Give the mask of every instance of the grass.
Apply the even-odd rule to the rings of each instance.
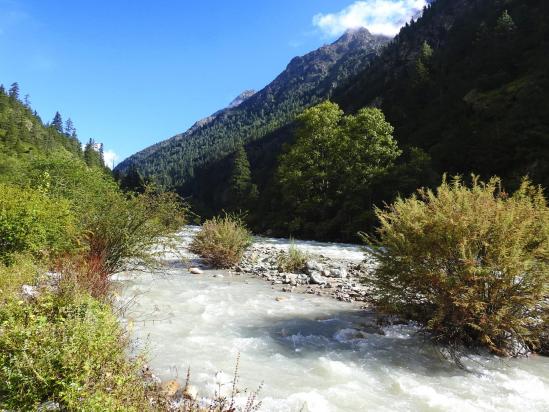
[[[204,222],[201,230],[195,237],[191,243],[190,250],[204,258],[207,263],[216,268],[229,268],[239,263],[245,250],[251,243],[251,234],[240,218],[231,215],[227,215],[223,217],[215,217]]]
[[[310,257],[307,253],[301,250],[291,241],[288,251],[280,254],[277,259],[278,269],[284,272],[298,273],[304,270],[306,264]]]

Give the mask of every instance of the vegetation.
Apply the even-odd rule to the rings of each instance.
[[[190,248],[191,251],[203,257],[210,265],[220,268],[227,268],[238,264],[245,250],[251,243],[251,235],[241,219],[234,215],[226,215],[223,217],[215,217],[204,222],[200,231],[194,238]]]
[[[75,247],[76,235],[75,220],[71,212],[67,201],[55,201],[49,198],[42,190],[24,189],[0,183],[0,192],[2,196],[0,200],[0,261],[6,264],[11,263],[15,254],[25,252],[31,253],[38,257],[48,254],[53,256],[69,251]]]
[[[292,243],[288,249],[288,251],[281,254],[277,257],[278,268],[284,272],[288,272],[293,273],[300,272],[305,269],[306,264],[309,259],[309,255],[301,250],[296,246]]]
[[[526,350],[539,349],[539,337],[548,318],[547,295],[549,291],[549,211],[541,189],[524,180],[519,189],[510,196],[502,189],[500,180],[494,177],[486,184],[474,177],[470,188],[457,178],[451,182],[445,182],[435,191],[423,189],[417,195],[407,199],[398,199],[389,209],[376,211],[380,220],[379,237],[373,244],[377,247],[375,254],[379,264],[372,281],[376,289],[378,305],[385,311],[418,321],[431,333],[436,342],[448,344],[455,349],[464,346],[483,346],[500,355],[517,355]]]
[[[522,176],[528,175],[534,183],[549,188],[549,148],[548,144],[549,124],[546,114],[549,109],[549,80],[546,74],[549,57],[546,51],[549,37],[549,24],[545,16],[549,11],[549,3],[541,0],[512,0],[460,1],[458,7],[455,0],[437,0],[428,7],[418,21],[407,25],[372,64],[334,93],[334,99],[346,111],[352,112],[376,101],[395,129],[395,135],[400,147],[414,146],[423,149],[432,159],[433,167],[439,176],[446,172],[452,175],[475,173],[486,179],[495,175],[500,176],[513,189],[520,186]],[[407,56],[408,64],[403,64],[403,56]]]
[[[177,196],[148,188],[141,194],[123,193],[101,161],[89,161],[81,150],[72,122],[63,123],[58,112],[51,125],[44,125],[27,103],[19,102],[19,87],[14,83],[7,94],[0,88],[0,273],[0,409],[17,410],[33,410],[46,402],[56,402],[62,409],[107,411],[128,410],[151,410],[150,395],[140,375],[140,361],[128,359],[125,335],[109,302],[109,275],[133,263],[147,264],[154,260],[153,244],[169,237],[176,227],[184,222],[184,209]],[[97,159],[102,156],[90,145]],[[57,271],[54,277],[46,274],[51,270]],[[22,294],[23,284],[27,293]]]
[[[137,411],[146,408],[145,388],[139,374],[140,362],[127,360],[126,345],[116,317],[107,305],[83,294],[68,296],[45,293],[36,302],[26,304],[16,299],[12,299],[0,305],[0,403],[0,407],[10,410],[34,410],[44,401],[55,401],[69,410],[102,410],[113,411],[120,410]]]

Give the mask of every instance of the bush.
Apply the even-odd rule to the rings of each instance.
[[[68,202],[60,200],[53,200],[39,190],[18,188],[8,185],[0,184],[0,229],[0,262],[10,263],[14,254],[28,252],[34,255],[55,255],[72,249],[75,245],[76,230],[74,217],[70,210]]]
[[[203,225],[201,230],[192,241],[190,248],[191,251],[201,256],[211,265],[218,268],[227,268],[237,264],[240,260],[245,250],[251,243],[251,235],[240,218],[229,215],[222,217],[215,217],[206,221]]]
[[[298,248],[293,243],[288,247],[288,252],[284,252],[279,255],[277,259],[278,268],[284,272],[299,272],[303,270],[309,258],[309,255]]]
[[[502,191],[500,179],[494,178],[484,184],[473,176],[472,187],[468,187],[457,178],[451,183],[444,181],[436,191],[420,190],[417,196],[398,200],[386,210],[376,210],[380,223],[378,241],[365,237],[376,248],[375,252],[379,265],[372,280],[377,292],[377,303],[384,310],[420,322],[432,335],[436,342],[448,344],[451,350],[466,346],[483,346],[500,355],[518,355],[527,348],[534,349],[539,346],[539,336],[547,317],[547,300],[549,269],[549,212],[541,188],[534,187],[526,179],[512,197]]]
[[[184,224],[184,214],[185,210],[180,200],[174,193],[158,193],[147,189],[144,194],[134,195],[127,195],[120,192],[108,192],[103,195],[103,201],[88,213],[83,222],[85,243],[88,248],[88,258],[91,263],[102,262],[103,269],[107,275],[123,269],[124,265],[132,261],[139,264],[154,264],[154,248],[160,243],[167,240],[169,235]]]
[[[140,367],[139,362],[127,360],[126,343],[116,317],[109,306],[84,295],[73,296],[44,294],[35,303],[26,303],[14,299],[0,306],[0,409],[15,410],[35,410],[40,403],[47,401],[59,402],[66,410],[112,411],[119,410],[148,410],[144,386],[139,375]]]

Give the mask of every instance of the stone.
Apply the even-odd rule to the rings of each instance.
[[[24,300],[31,300],[36,299],[39,295],[40,293],[37,287],[35,286],[24,284],[21,288],[21,294]]]
[[[334,277],[335,278],[339,278],[343,279],[347,278],[347,276],[348,274],[346,269],[342,268],[332,268],[330,271],[330,276]]]
[[[323,268],[321,264],[315,261],[308,261],[306,264],[306,269],[308,274],[311,274],[311,272],[322,272]]]
[[[312,271],[309,275],[310,282],[314,284],[321,285],[328,283],[326,281],[319,272]]]
[[[40,404],[37,409],[37,412],[56,411],[60,411],[61,409],[60,404],[57,402],[52,401],[48,401]]]
[[[187,385],[183,392],[183,397],[186,399],[190,400],[194,400],[197,398],[198,394],[198,388],[192,385]]]
[[[203,271],[200,269],[196,267],[192,267],[188,269],[191,274],[203,274]]]
[[[163,395],[170,398],[175,396],[180,387],[180,384],[175,380],[171,380],[161,384],[162,392]]]

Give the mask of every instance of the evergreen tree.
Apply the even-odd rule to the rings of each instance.
[[[72,137],[75,132],[74,124],[70,118],[68,118],[65,123],[64,131],[67,136],[71,136]]]
[[[24,98],[24,106],[28,108],[29,109],[31,108],[31,104],[30,95],[28,94],[26,94]]]
[[[234,157],[232,172],[230,183],[230,204],[233,209],[247,209],[254,197],[257,198],[257,187],[252,184],[250,165],[244,146],[241,143],[237,148]]]
[[[504,10],[502,14],[498,19],[496,25],[496,34],[504,36],[514,32],[517,28],[514,21],[510,15],[507,10]]]
[[[17,82],[13,82],[9,90],[9,97],[14,100],[18,100],[19,98],[19,86]]]
[[[60,133],[63,133],[63,123],[62,118],[59,112],[57,111],[52,121],[51,126]]]

